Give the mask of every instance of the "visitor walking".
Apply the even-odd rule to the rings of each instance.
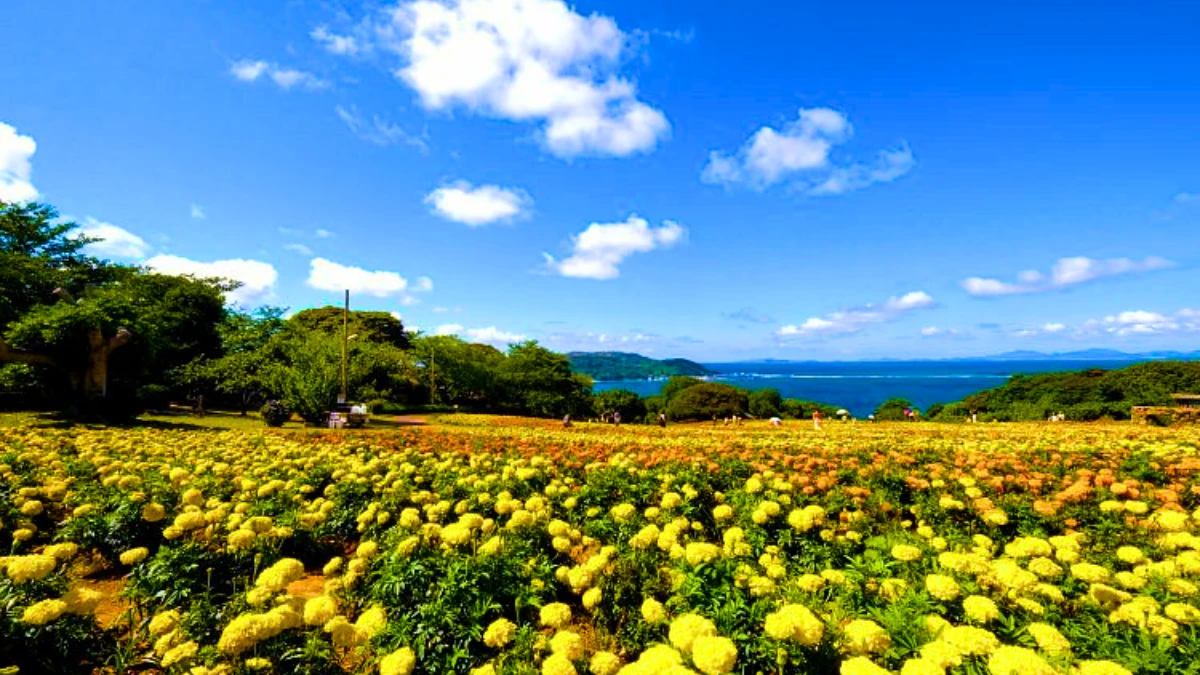
[[[564,428],[571,428],[572,424],[569,413],[563,417],[562,423]]]
[[[819,409],[815,409],[813,413],[813,417],[814,427],[817,431],[821,429],[821,413]]]
[[[614,412],[612,417],[614,426],[619,426],[621,422],[621,416],[619,411]]]
[[[660,412],[658,416],[658,422],[660,427],[665,428],[667,425],[667,419],[664,412]]]

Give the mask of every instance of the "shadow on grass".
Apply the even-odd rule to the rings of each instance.
[[[257,413],[242,415],[236,412],[208,411],[202,416],[186,410],[150,411],[133,420],[122,422],[108,422],[74,419],[58,413],[46,412],[0,412],[0,426],[28,426],[51,429],[87,428],[91,429],[114,428],[170,430],[185,431],[223,431],[230,430],[261,431],[269,429]],[[366,427],[352,431],[392,430],[426,425],[427,421],[420,416],[371,416]],[[298,421],[290,421],[280,428],[285,431],[330,431],[323,427],[309,427]]]

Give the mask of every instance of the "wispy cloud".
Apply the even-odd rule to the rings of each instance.
[[[287,90],[298,88],[313,90],[323,89],[329,86],[328,82],[310,73],[295,69],[283,67],[266,61],[244,59],[231,63],[230,72],[239,81],[250,83],[266,78],[273,82],[282,89]]]
[[[190,205],[190,214],[191,218],[201,220],[205,219],[206,215],[201,206],[194,203]]]
[[[812,195],[834,195],[861,189],[875,183],[890,182],[909,172],[915,164],[915,159],[907,144],[902,143],[896,148],[881,151],[873,161],[865,163],[836,164],[830,156],[834,148],[846,142],[853,135],[853,128],[845,115],[829,108],[800,109],[798,118],[779,129],[768,126],[761,127],[734,153],[712,151],[701,176],[703,182],[728,186],[742,186],[760,190],[785,182],[801,192]]]
[[[676,245],[686,239],[687,230],[677,223],[667,220],[658,228],[651,227],[647,221],[632,214],[625,222],[611,223],[592,223],[581,233],[572,237],[572,254],[563,260],[557,260],[548,253],[544,253],[547,269],[561,276],[602,280],[613,279],[619,277],[619,266],[626,258],[635,253],[643,253]]]
[[[372,115],[370,121],[364,118],[355,106],[345,107],[337,105],[334,110],[339,119],[349,128],[352,133],[361,139],[378,146],[386,146],[398,144],[405,144],[416,148],[423,153],[428,153],[429,149],[427,141],[424,137],[410,134],[398,125],[389,122],[376,115]]]
[[[139,260],[144,258],[151,252],[151,246],[141,237],[119,226],[88,217],[80,227],[77,232],[84,237],[97,240],[85,246],[85,252],[98,257],[131,260]]]
[[[1125,311],[1099,319],[1089,320],[1080,326],[1079,332],[1083,334],[1101,332],[1119,336],[1200,332],[1200,309],[1182,309],[1170,314],[1162,314],[1157,312],[1142,310]]]
[[[1100,260],[1084,257],[1071,257],[1059,259],[1048,274],[1033,270],[1024,271],[1018,274],[1016,282],[1009,282],[994,278],[972,277],[962,280],[961,285],[970,294],[977,297],[983,297],[1046,292],[1059,290],[1104,278],[1167,269],[1175,265],[1165,258],[1151,256],[1139,261],[1123,258]]]
[[[936,303],[932,297],[923,291],[914,291],[901,296],[890,298],[882,304],[869,304],[859,307],[838,311],[819,317],[811,317],[797,325],[785,325],[776,332],[780,338],[806,337],[828,337],[856,333],[872,325],[895,321],[916,310],[933,307]]]
[[[769,316],[758,312],[749,307],[745,307],[733,312],[721,315],[727,319],[740,322],[765,324],[766,323],[772,323],[773,319]]]
[[[290,243],[283,246],[284,249],[304,256],[312,256],[313,252],[310,247],[299,243]]]

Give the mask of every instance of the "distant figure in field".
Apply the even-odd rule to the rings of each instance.
[[[564,428],[568,428],[572,427],[572,424],[569,413],[563,417],[562,423]]]
[[[977,413],[973,408],[970,412],[970,420],[968,420],[972,423],[977,423]]]
[[[875,423],[875,418],[874,414],[870,414],[868,417],[868,421],[873,423],[874,421]]]
[[[619,426],[621,422],[621,416],[619,411],[614,412],[612,417],[614,426]]]
[[[775,427],[780,427],[782,422],[781,418],[777,417],[771,417],[769,421],[770,421],[771,425]]]
[[[821,429],[821,418],[822,418],[820,410],[816,409],[813,413],[813,417],[814,427],[817,431]]]
[[[660,427],[665,428],[667,425],[667,419],[664,412],[660,412],[658,416],[658,423]]]

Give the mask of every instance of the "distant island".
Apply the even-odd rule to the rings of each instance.
[[[712,375],[712,371],[693,361],[679,358],[658,360],[632,353],[620,352],[572,352],[567,354],[572,370],[589,376],[598,381],[631,380],[639,380],[680,376],[689,376],[698,377]]]
[[[1185,352],[1172,350],[1132,353],[1109,349],[1087,349],[1077,351],[1048,353],[1030,350],[1018,350],[998,354],[966,357],[930,358],[892,358],[864,359],[863,362],[960,362],[1035,361],[1155,361],[1164,360],[1187,361],[1200,360],[1200,351]],[[740,360],[734,363],[757,364],[786,364],[819,363],[813,360],[797,360],[770,358]]]

